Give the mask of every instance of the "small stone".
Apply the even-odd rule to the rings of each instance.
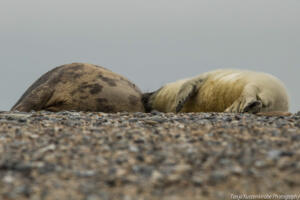
[[[155,183],[158,181],[162,180],[163,176],[159,171],[155,170],[152,172],[151,179],[151,180],[154,184]]]
[[[38,151],[39,154],[42,154],[48,151],[54,151],[56,149],[56,145],[55,144],[51,144],[43,148]]]
[[[29,137],[33,139],[35,139],[39,137],[39,135],[35,134],[30,134]]]
[[[281,151],[279,150],[272,150],[267,153],[267,154],[270,159],[274,160],[279,158],[281,154]]]
[[[94,170],[86,170],[84,171],[75,171],[75,173],[77,176],[84,177],[91,177],[95,175],[96,174]]]
[[[161,115],[161,112],[157,111],[158,110],[155,110],[151,111],[151,114],[154,115]]]
[[[132,145],[130,145],[129,148],[130,151],[133,152],[138,152],[139,151],[137,147]]]
[[[2,180],[4,180],[2,181],[9,184],[14,182],[14,177],[10,176],[12,175],[7,175],[5,176],[4,176]]]
[[[157,121],[151,120],[145,120],[144,122],[149,125],[157,125],[159,123]]]
[[[235,174],[239,175],[242,174],[243,170],[240,166],[236,165],[233,167],[232,167],[231,171]]]

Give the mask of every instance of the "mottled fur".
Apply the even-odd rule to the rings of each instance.
[[[58,111],[65,110],[88,111],[111,112],[115,112],[128,111],[133,112],[144,111],[143,105],[141,99],[143,94],[135,85],[125,78],[109,70],[99,66],[83,63],[73,63],[71,64],[63,65],[55,68],[42,76],[31,86],[28,89],[14,106],[11,110],[15,110],[27,112],[33,110],[39,110]]]
[[[186,79],[167,84],[155,92],[144,94],[143,100],[146,111],[153,110],[157,110],[163,112],[247,112],[251,113],[275,111],[288,111],[289,107],[289,99],[285,88],[280,80],[268,74],[258,72],[228,69],[224,70],[219,70],[208,72],[193,78]]]

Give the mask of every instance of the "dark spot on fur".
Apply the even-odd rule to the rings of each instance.
[[[79,78],[84,75],[84,73],[86,72],[82,71],[83,67],[83,64],[77,64],[79,65],[67,67],[66,69],[62,71],[64,73],[64,77],[69,80],[75,79]]]
[[[139,100],[139,98],[133,95],[130,95],[128,99],[129,99],[130,104],[134,106],[138,104]]]
[[[89,89],[89,93],[93,95],[98,93],[102,91],[103,86],[100,85],[96,83],[94,84],[88,84],[87,82],[83,82],[83,83],[79,85],[76,89],[74,89],[71,93],[72,97],[75,93],[84,93],[86,89]],[[86,96],[82,96],[82,100],[84,98],[86,98]]]
[[[98,75],[98,79],[99,77],[102,81],[106,82],[109,86],[114,87],[116,86],[116,83],[114,79],[109,78],[102,75],[102,73],[99,73]]]
[[[107,103],[101,104],[103,103],[97,105],[97,111],[101,112],[105,112],[109,113],[116,112],[116,110],[115,106],[106,104]]]
[[[62,69],[53,74],[51,80],[48,81],[50,82],[48,82],[51,87],[55,87],[56,84],[60,82],[64,82],[62,81],[63,77],[64,73],[63,74],[64,68],[60,68]]]
[[[77,88],[82,91],[88,88],[91,88],[93,86],[90,84],[82,84]]]
[[[90,93],[93,94],[95,94],[101,92],[101,91],[103,87],[100,85],[96,83],[94,84],[90,84],[82,83],[77,89],[77,91],[84,92],[85,89],[90,89]]]
[[[91,94],[96,94],[102,91],[103,86],[102,86],[98,84],[93,84],[90,91]]]
[[[56,75],[52,81],[52,82],[56,84],[56,83],[60,82],[65,83],[72,81],[81,77],[84,75],[84,71],[80,71],[78,70],[82,70],[84,65],[80,63],[75,63],[68,65],[64,65],[63,68],[61,68],[60,72]]]
[[[82,73],[68,72],[70,73],[66,73],[66,76],[74,79],[80,78],[83,74]]]
[[[73,64],[69,65],[64,65],[58,70],[54,73],[53,72],[52,78],[49,82],[49,85],[52,86],[53,86],[60,82],[63,83],[71,82],[75,79],[77,79],[84,75],[84,72],[80,71],[79,72],[77,71],[83,68],[83,66],[82,64],[78,64],[78,66],[72,66]]]
[[[70,67],[66,69],[72,71],[77,71],[83,69],[84,65],[83,63],[73,63],[68,66]]]
[[[98,101],[97,107],[97,111],[102,112],[107,112],[109,113],[116,112],[116,110],[115,106],[109,104],[109,101],[105,98],[96,98],[97,103]]]
[[[109,112],[107,113],[116,112],[116,108],[114,106],[110,105],[104,105],[102,106],[101,106],[99,111],[104,112]]]
[[[107,99],[103,98],[98,98],[95,100],[99,103],[107,103],[109,101]]]
[[[80,99],[87,99],[89,97],[87,96],[80,96]]]

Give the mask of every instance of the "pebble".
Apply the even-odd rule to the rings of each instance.
[[[14,179],[12,176],[8,175],[7,174],[4,178],[3,176],[3,182],[7,183],[8,184],[13,183]]]
[[[272,150],[268,152],[268,157],[273,160],[278,159],[280,157],[281,153],[281,151],[279,150]]]

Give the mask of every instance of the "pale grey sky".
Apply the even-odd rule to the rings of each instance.
[[[289,92],[291,100],[291,112],[300,111],[299,75],[300,69],[300,0],[162,0],[53,0],[49,1],[31,0],[22,1],[18,0],[0,0],[0,110],[9,110],[12,106],[29,86],[44,73],[56,66],[73,62],[84,62],[101,65],[125,76],[135,83],[144,91],[150,91],[158,89],[163,84],[218,68],[236,68],[263,71],[275,75],[284,82]]]

